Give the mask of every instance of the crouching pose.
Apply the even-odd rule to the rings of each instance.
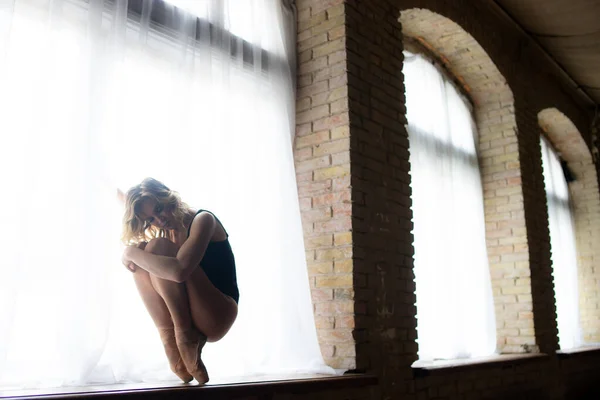
[[[201,358],[201,353],[205,343],[218,341],[228,332],[237,317],[239,294],[237,285],[235,261],[226,231],[218,219],[209,211],[192,209],[183,202],[178,194],[155,179],[147,178],[140,184],[133,187],[124,195],[120,194],[125,204],[122,241],[130,246],[125,248],[122,258],[123,264],[132,272],[136,285],[144,303],[158,330],[172,371],[186,383],[195,378],[201,385],[210,379]]]

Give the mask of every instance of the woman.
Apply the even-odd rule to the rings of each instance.
[[[123,222],[123,242],[130,245],[123,253],[122,262],[131,271],[142,299],[160,334],[172,371],[186,383],[195,378],[201,385],[210,379],[201,358],[201,352],[206,341],[213,342],[220,340],[229,330],[237,317],[239,295],[236,279],[235,261],[228,239],[228,235],[219,220],[210,212],[203,210],[194,210],[181,201],[179,195],[155,179],[147,178],[128,191],[124,199],[126,209]]]

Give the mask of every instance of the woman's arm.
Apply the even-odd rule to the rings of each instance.
[[[188,238],[183,244],[175,257],[156,255],[137,248],[133,246],[126,248],[124,258],[132,262],[141,268],[163,279],[179,282],[183,282],[188,279],[203,258],[207,248],[214,234],[216,225],[215,217],[211,214],[206,212],[202,212],[195,217],[190,228],[190,234]]]

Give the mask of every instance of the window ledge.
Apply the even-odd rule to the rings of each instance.
[[[572,348],[573,349],[558,350],[556,353],[559,359],[568,359],[574,357],[578,357],[586,355],[595,356],[600,355],[600,344],[595,344],[593,345],[584,345],[580,347]]]
[[[147,400],[161,400],[167,398],[171,400],[214,399],[261,396],[273,394],[304,394],[314,392],[368,387],[378,385],[378,379],[374,375],[362,374],[357,373],[340,376],[330,375],[316,375],[280,378],[275,377],[271,380],[236,383],[230,383],[208,384],[203,386],[181,384],[169,387],[161,386],[150,387],[127,385],[108,385],[97,387],[57,388],[59,389],[21,391],[12,393],[0,392],[1,399],[30,400],[84,399],[97,400],[130,400],[140,398]]]
[[[433,361],[416,361],[412,366],[415,377],[422,377],[431,375],[440,372],[444,372],[461,370],[484,367],[492,367],[500,365],[504,368],[506,368],[532,360],[539,360],[549,357],[544,353],[528,353],[526,354],[502,354],[483,357],[464,359],[439,360]]]

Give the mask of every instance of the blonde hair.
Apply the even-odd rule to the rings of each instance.
[[[170,189],[158,180],[151,178],[145,178],[141,183],[131,188],[127,192],[125,202],[125,211],[123,219],[123,228],[121,240],[126,245],[138,244],[141,242],[146,242],[154,238],[167,236],[167,231],[148,224],[138,216],[142,202],[149,199],[154,200],[172,213],[175,219],[179,225],[184,226],[184,219],[189,209],[188,205],[182,201],[178,193]]]

